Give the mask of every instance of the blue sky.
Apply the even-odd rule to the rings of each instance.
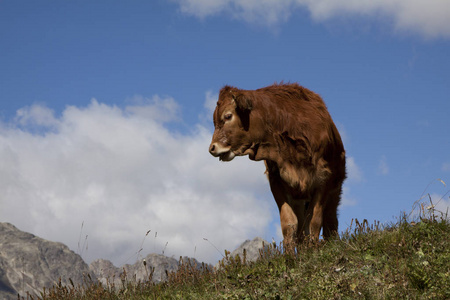
[[[414,202],[428,192],[442,211],[449,207],[449,188],[440,181],[450,184],[449,117],[450,107],[450,4],[446,0],[420,1],[312,1],[175,0],[157,1],[58,1],[0,1],[0,187],[0,220],[46,238],[63,242],[89,262],[97,258],[111,259],[116,265],[132,262],[142,254],[165,251],[167,255],[186,255],[213,262],[221,256],[205,238],[221,250],[232,249],[245,240],[259,235],[269,240],[280,240],[277,210],[263,173],[264,165],[241,158],[222,164],[208,154],[208,147],[213,130],[212,114],[219,89],[226,84],[245,89],[254,89],[282,81],[296,82],[322,95],[343,137],[347,153],[349,174],[340,210],[340,231],[345,230],[353,218],[392,222],[403,211],[411,211]]]

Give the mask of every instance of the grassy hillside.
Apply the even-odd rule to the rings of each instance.
[[[402,216],[397,223],[386,226],[355,221],[339,240],[301,247],[296,256],[285,255],[279,248],[272,245],[267,252],[261,254],[260,260],[255,263],[246,263],[245,257],[239,258],[226,257],[222,262],[222,268],[214,273],[206,268],[198,270],[185,261],[177,273],[170,274],[168,282],[160,284],[125,282],[120,286],[109,285],[105,287],[91,282],[88,277],[84,286],[78,287],[55,286],[41,295],[43,299],[450,299],[450,224],[447,216],[436,218],[434,211],[429,211],[422,205],[418,216],[413,219]]]

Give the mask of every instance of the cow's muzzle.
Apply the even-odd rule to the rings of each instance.
[[[218,158],[222,161],[228,161],[232,160],[235,156],[235,153],[231,151],[231,147],[224,147],[218,143],[217,142],[211,144],[209,150],[210,154],[214,156],[215,157],[220,157]]]

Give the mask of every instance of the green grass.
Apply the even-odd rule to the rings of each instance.
[[[314,245],[302,246],[295,256],[287,255],[278,247],[270,246],[257,262],[247,263],[245,257],[230,257],[227,251],[219,270],[214,272],[205,267],[199,269],[194,267],[188,262],[181,262],[181,268],[175,273],[171,273],[167,282],[159,284],[149,282],[129,282],[123,281],[121,287],[110,284],[103,286],[87,277],[83,286],[67,286],[57,285],[44,291],[39,298],[48,300],[53,299],[450,299],[450,225],[447,215],[442,218],[437,218],[422,205],[418,216],[413,219],[404,215],[394,224],[381,226],[377,223],[359,222],[355,220],[339,240],[318,243]]]

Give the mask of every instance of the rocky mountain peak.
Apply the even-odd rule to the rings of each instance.
[[[61,284],[69,284],[69,278],[75,285],[83,283],[83,275],[89,274],[94,280],[95,276],[90,271],[88,266],[79,255],[75,253],[62,243],[47,241],[32,234],[21,231],[11,224],[7,223],[0,223],[0,299],[17,299],[17,295],[26,296],[27,292],[33,295],[39,295],[43,287],[50,287],[61,279]]]

